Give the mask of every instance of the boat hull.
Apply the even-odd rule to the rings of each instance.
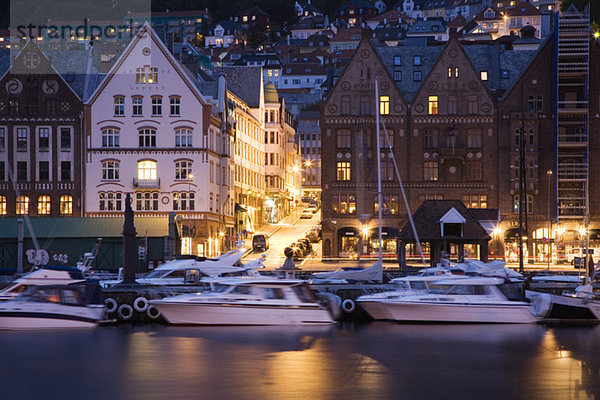
[[[333,322],[329,313],[326,309],[316,306],[274,306],[245,304],[247,305],[221,304],[185,304],[160,300],[150,302],[160,310],[164,318],[171,324],[206,325],[293,325],[316,324],[328,324]]]
[[[410,322],[436,322],[459,323],[536,323],[537,319],[530,310],[530,305],[526,303],[506,305],[474,304],[452,304],[417,302],[396,302],[392,303],[368,302],[360,302],[360,304],[374,319],[383,319]]]
[[[600,301],[574,296],[568,296],[546,293],[541,293],[533,291],[526,291],[526,297],[530,298],[536,295],[546,295],[550,302],[548,311],[544,313],[543,317],[550,319],[573,320],[600,320]]]
[[[88,328],[97,326],[98,322],[103,319],[104,311],[104,306],[100,306],[74,307],[61,305],[41,306],[37,304],[18,303],[6,302],[0,308],[0,330],[54,329],[79,328]]]

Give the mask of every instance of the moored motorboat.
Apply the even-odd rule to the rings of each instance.
[[[504,283],[504,279],[483,277],[466,277],[459,279],[446,279],[439,280],[420,293],[403,295],[399,292],[388,292],[387,296],[381,294],[358,297],[357,301],[374,319],[388,319],[397,321],[428,322],[487,323],[534,323],[538,320],[533,313],[533,305],[527,302],[510,300],[504,295],[498,286]]]
[[[542,303],[544,306],[539,308],[537,315],[546,319],[559,320],[577,320],[600,321],[600,293],[596,292],[591,284],[579,285],[574,291],[565,291],[561,294],[556,294],[527,290],[525,294],[528,299]]]
[[[158,308],[167,322],[173,324],[212,325],[285,325],[330,323],[334,322],[327,308],[318,301],[306,283],[300,280],[293,280],[262,277],[241,277],[228,279],[214,284],[214,289],[209,292],[168,297],[158,300],[151,300],[150,304]]]
[[[4,301],[11,300],[25,291],[32,286],[41,285],[68,284],[79,282],[84,282],[86,279],[81,270],[73,267],[53,266],[42,266],[17,279],[11,284],[0,291],[0,301]]]
[[[86,282],[67,285],[41,285],[33,286],[12,300],[0,303],[0,330],[43,329],[95,327],[100,321],[105,320],[105,308],[102,298],[100,288],[97,283]]]

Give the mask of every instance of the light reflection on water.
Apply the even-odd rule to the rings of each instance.
[[[303,327],[171,327],[158,325],[101,327],[95,330],[72,332],[1,332],[0,398],[169,399],[439,399],[572,399],[600,399],[600,326],[585,327],[548,327],[532,325],[406,325],[380,322],[362,325]]]

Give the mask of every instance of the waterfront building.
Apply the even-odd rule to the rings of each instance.
[[[297,134],[302,156],[302,187],[303,195],[312,194],[316,197],[320,197],[321,187],[321,142],[320,113],[317,111],[300,111],[298,118]]]
[[[40,50],[36,44],[29,42],[13,60],[8,50],[2,50],[0,56],[2,71],[0,105],[0,216],[82,216],[84,207],[82,191],[85,173],[82,155],[84,147],[84,111],[83,100],[89,94],[90,82],[95,78],[90,51],[72,50],[62,53],[49,53],[55,57],[50,58]],[[74,72],[82,70],[88,70],[88,75]]]
[[[180,223],[181,253],[213,257],[221,253],[221,238],[230,227],[223,224],[223,216],[233,217],[234,203],[228,194],[230,153],[230,137],[221,130],[221,120],[211,112],[212,106],[198,89],[194,80],[160,40],[149,24],[145,24],[135,37],[87,102],[85,175],[86,179],[85,210],[88,217],[104,217],[121,214],[124,209],[125,193],[132,193],[132,207],[137,216],[163,217],[175,212]]]

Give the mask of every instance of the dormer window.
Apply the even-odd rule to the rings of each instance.
[[[494,18],[494,14],[493,10],[489,9],[484,13],[484,18],[488,19],[490,18]]]

